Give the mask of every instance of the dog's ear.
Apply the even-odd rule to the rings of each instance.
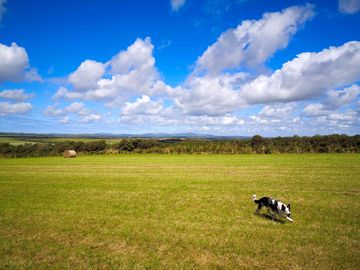
[[[290,211],[291,208],[290,203],[289,205],[288,203],[287,207]]]

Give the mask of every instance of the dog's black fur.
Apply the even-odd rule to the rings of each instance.
[[[273,220],[276,214],[280,216],[286,216],[286,217],[289,221],[293,222],[291,215],[290,208],[290,204],[286,205],[283,203],[277,200],[273,199],[269,197],[263,197],[258,200],[256,199],[256,195],[253,195],[253,199],[256,204],[258,204],[258,207],[255,213],[255,214],[259,214],[259,213],[262,208],[262,207],[266,207],[268,210],[272,212],[272,213]]]

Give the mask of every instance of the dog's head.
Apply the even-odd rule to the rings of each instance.
[[[291,209],[290,204],[287,205],[283,204],[282,207],[281,211],[282,210],[289,218],[291,214],[291,211],[290,213]]]

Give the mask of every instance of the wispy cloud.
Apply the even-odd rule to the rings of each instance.
[[[170,0],[170,2],[172,10],[177,11],[183,6],[185,5],[186,1],[187,0]]]
[[[6,10],[5,3],[6,5],[7,0],[0,0],[0,23],[1,23],[3,16]]]
[[[339,8],[340,12],[349,14],[353,14],[359,11],[360,9],[360,0],[339,0]]]

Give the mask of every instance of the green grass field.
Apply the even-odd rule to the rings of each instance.
[[[144,155],[84,156],[74,159],[64,159],[60,157],[15,159],[0,159],[0,269],[49,269],[97,269],[101,268],[140,269],[359,269],[360,261],[360,155],[332,154],[302,155]],[[294,223],[276,221],[253,214],[256,208],[251,198],[254,193],[261,196],[269,195],[292,204]]]

